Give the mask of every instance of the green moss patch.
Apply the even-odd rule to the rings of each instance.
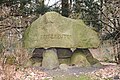
[[[53,80],[94,80],[89,76],[85,75],[73,76],[70,75],[66,76],[57,76],[52,79]],[[46,79],[44,80],[48,80],[50,79]]]

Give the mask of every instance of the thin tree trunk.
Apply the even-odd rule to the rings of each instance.
[[[62,15],[66,17],[70,16],[69,15],[69,4],[68,0],[62,0]]]

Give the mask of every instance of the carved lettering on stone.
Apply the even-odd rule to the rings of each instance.
[[[46,34],[40,36],[42,37],[40,38],[45,39],[70,39],[71,35],[63,34],[64,35],[58,34],[50,34],[44,35]]]

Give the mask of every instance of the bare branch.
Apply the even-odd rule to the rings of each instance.
[[[118,30],[107,23],[101,20],[102,23],[115,30]]]

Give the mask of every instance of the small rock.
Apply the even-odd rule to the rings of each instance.
[[[59,67],[61,70],[66,70],[66,72],[69,68],[70,67],[66,64],[60,64]]]
[[[100,67],[104,66],[100,63],[97,63],[91,66],[95,67]]]

